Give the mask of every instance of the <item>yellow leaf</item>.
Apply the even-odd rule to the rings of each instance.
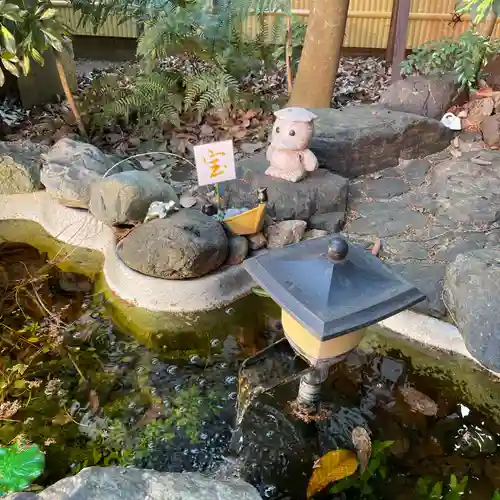
[[[71,422],[71,418],[68,414],[64,413],[59,413],[59,414],[55,416],[52,420],[52,424],[55,425],[61,425],[61,426]]]
[[[355,473],[357,469],[358,465],[356,454],[348,450],[336,450],[328,452],[317,461],[308,485],[307,492],[307,499],[309,499],[333,482],[338,481]]]

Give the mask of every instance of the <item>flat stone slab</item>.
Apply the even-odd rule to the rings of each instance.
[[[318,156],[321,167],[347,177],[352,178],[397,166],[400,159],[420,158],[439,151],[447,147],[452,137],[452,132],[434,119],[403,112],[387,110],[380,106],[360,105],[345,108],[341,110],[331,109],[313,109],[318,118],[315,122],[315,132],[309,148]]]
[[[483,150],[464,153],[458,158],[454,157],[447,151],[421,159],[404,161],[397,167],[361,177],[351,181],[347,215],[346,232],[355,240],[371,248],[378,237],[382,240],[382,249],[379,256],[417,286],[427,295],[428,300],[416,306],[416,310],[438,317],[444,317],[448,314],[442,299],[443,282],[447,267],[457,256],[469,251],[497,247],[500,241],[500,152]]]
[[[327,170],[321,168],[311,173],[303,180],[296,183],[270,177],[264,173],[269,166],[264,153],[242,161],[238,164],[237,171],[238,179],[224,183],[225,191],[225,197],[229,206],[252,208],[258,203],[258,188],[267,188],[268,200],[267,213],[277,221],[294,219],[307,220],[313,215],[331,212],[344,212],[346,208],[348,180]]]

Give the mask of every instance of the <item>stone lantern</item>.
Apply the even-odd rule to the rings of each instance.
[[[365,249],[338,236],[330,236],[306,241],[277,250],[267,252],[245,261],[244,266],[254,279],[282,309],[282,323],[285,335],[293,350],[314,369],[302,377],[298,399],[307,403],[317,403],[320,385],[327,377],[329,367],[341,360],[360,343],[365,333],[365,328],[412,306],[425,299],[425,295],[389,268],[380,260]]]

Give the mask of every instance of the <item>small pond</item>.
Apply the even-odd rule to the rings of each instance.
[[[44,487],[87,466],[120,464],[173,472],[198,471],[218,477],[238,476],[254,484],[264,499],[304,499],[315,460],[333,449],[353,449],[350,437],[354,426],[370,428],[373,450],[370,475],[352,476],[350,483],[335,483],[316,497],[333,499],[461,499],[459,488],[448,489],[453,474],[460,481],[467,477],[464,499],[490,500],[500,484],[500,401],[499,382],[464,360],[429,352],[373,329],[360,348],[334,369],[324,388],[325,418],[308,424],[291,414],[289,403],[297,393],[297,380],[257,398],[244,415],[240,425],[235,428],[239,365],[243,360],[281,337],[279,322],[272,319],[273,308],[268,299],[252,296],[216,314],[232,328],[214,323],[213,330],[185,336],[185,346],[176,334],[174,345],[168,344],[168,326],[151,342],[152,334],[142,335],[140,327],[127,332],[127,321],[118,321],[105,292],[84,275],[61,271],[30,245],[4,242],[0,247],[0,399],[0,445],[7,445],[17,438],[38,444],[46,453],[46,470],[35,486]],[[261,320],[247,325],[239,310],[268,311]],[[267,373],[276,373],[281,363],[294,363],[293,358],[270,360]],[[443,483],[443,495],[437,494],[439,480]]]

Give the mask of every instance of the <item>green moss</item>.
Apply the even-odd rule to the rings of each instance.
[[[64,243],[51,236],[37,223],[31,221],[19,220],[2,220],[0,223],[0,242],[8,242],[25,243],[30,245],[42,252],[47,254],[48,258],[59,268],[65,272],[72,272],[82,274],[88,277],[93,278],[102,271],[104,260],[103,255],[97,251],[79,247]]]
[[[379,326],[368,327],[368,333],[359,347],[367,351],[374,351],[384,354],[390,354],[398,351],[411,362],[415,374],[433,378],[445,390],[463,403],[471,406],[490,416],[498,423],[500,423],[500,379],[478,365],[471,360],[457,354],[451,354],[431,348],[417,342],[413,342],[401,336]]]

